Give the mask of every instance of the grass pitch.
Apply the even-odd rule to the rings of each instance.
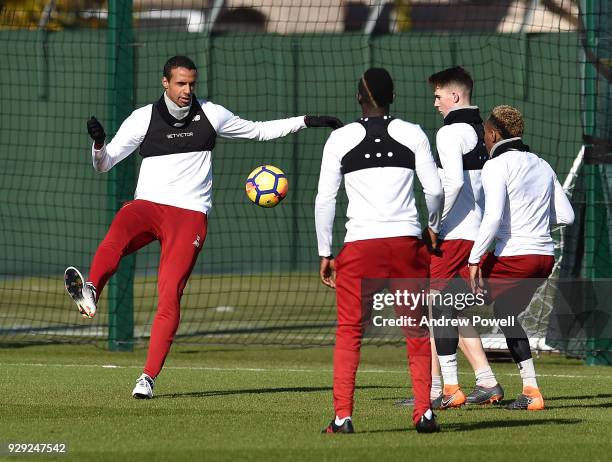
[[[332,417],[331,396],[331,349],[242,348],[174,346],[156,385],[156,398],[148,401],[133,400],[130,395],[135,380],[140,373],[146,352],[142,348],[133,353],[111,353],[93,346],[47,346],[0,348],[0,441],[5,448],[8,442],[67,442],[68,455],[44,456],[46,460],[232,460],[353,460],[436,460],[590,460],[610,460],[612,420],[612,368],[583,366],[580,362],[547,355],[535,362],[548,409],[540,412],[515,412],[496,407],[465,408],[437,413],[444,432],[431,435],[418,435],[410,423],[411,408],[396,407],[393,402],[411,393],[403,349],[394,347],[364,348],[357,383],[354,435],[323,435],[319,433]],[[494,369],[506,391],[506,402],[520,393],[520,378],[513,363],[494,363]],[[465,362],[461,362],[461,382],[467,390],[475,381]],[[28,456],[5,456],[7,460],[20,460]]]

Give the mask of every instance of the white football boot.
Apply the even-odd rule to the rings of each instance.
[[[152,399],[153,395],[154,380],[146,374],[143,373],[137,380],[134,388],[132,392],[132,396],[137,399]]]
[[[65,286],[68,293],[77,305],[79,311],[84,318],[94,318],[97,309],[96,304],[96,289],[91,282],[86,282],[81,273],[75,267],[68,267],[65,271]]]

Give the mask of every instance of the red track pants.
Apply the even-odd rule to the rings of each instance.
[[[355,379],[360,359],[360,350],[363,333],[371,314],[363,312],[361,297],[362,279],[411,278],[428,278],[429,256],[423,243],[415,237],[395,237],[357,241],[346,243],[336,259],[337,328],[333,364],[334,368],[333,387],[333,395],[335,414],[341,418],[352,415],[354,400]],[[417,330],[417,335],[412,334],[406,337],[408,359],[415,400],[413,419],[415,423],[430,407],[431,369],[431,352],[428,328],[424,327]]]
[[[205,239],[207,230],[207,216],[203,213],[143,200],[135,200],[125,204],[116,215],[103,241],[98,248],[92,262],[89,279],[95,286],[99,297],[105,285],[118,268],[121,258],[136,251],[155,240],[160,241],[161,253],[158,275],[158,306],[151,330],[149,346],[144,372],[154,379],[162,368],[178,328],[180,317],[180,302],[184,289]]]

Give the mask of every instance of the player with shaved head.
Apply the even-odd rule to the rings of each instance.
[[[428,210],[428,227],[424,232],[435,247],[443,193],[427,137],[420,127],[390,115],[390,106],[394,99],[393,79],[384,68],[370,68],[359,79],[357,100],[362,110],[362,118],[333,132],[324,148],[315,207],[315,216],[320,264],[320,276],[323,283],[336,290],[338,320],[333,361],[333,400],[335,417],[323,432],[330,433],[354,433],[352,420],[356,374],[360,359],[360,350],[363,333],[371,318],[371,309],[363,300],[368,298],[362,295],[362,281],[370,279],[411,278],[427,279],[429,258],[426,246],[420,238],[422,232],[415,202],[414,183],[416,174],[423,188]],[[411,376],[415,398],[412,420],[418,432],[437,432],[439,427],[430,408],[431,362],[429,332],[426,326],[405,332]],[[346,235],[343,248],[336,258],[332,255],[332,236],[337,192],[343,179],[348,200]]]

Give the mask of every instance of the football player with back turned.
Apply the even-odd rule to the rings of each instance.
[[[321,279],[324,284],[336,290],[338,320],[333,360],[333,400],[335,417],[324,430],[325,433],[354,433],[352,420],[356,374],[360,359],[360,350],[363,333],[371,317],[371,307],[362,306],[362,280],[367,279],[427,279],[430,254],[421,238],[421,228],[415,203],[414,183],[416,175],[423,186],[428,212],[428,228],[424,231],[435,246],[440,218],[443,191],[426,135],[419,126],[391,116],[388,110],[394,98],[393,82],[388,72],[381,68],[371,68],[359,79],[357,100],[363,111],[359,120],[333,132],[324,148],[315,207],[315,216]],[[418,432],[437,432],[439,427],[430,408],[431,354],[428,327],[420,325],[410,333],[405,332],[410,372],[415,398],[412,420]],[[343,178],[348,201],[345,244],[336,259],[332,254],[332,234],[337,193]]]
[[[458,291],[466,294],[469,288],[458,275],[465,267],[482,219],[484,204],[481,175],[488,156],[484,142],[484,128],[478,107],[471,104],[473,80],[466,70],[459,66],[443,70],[430,76],[428,80],[434,92],[434,106],[444,118],[444,125],[437,132],[436,143],[439,159],[438,165],[444,191],[444,205],[440,230],[439,252],[432,254],[430,272],[432,293]],[[497,381],[484,352],[478,332],[471,326],[436,325],[433,329],[435,340],[432,344],[432,405],[434,409],[445,409],[466,404],[483,404],[497,402],[504,398],[504,391]],[[475,372],[476,386],[467,398],[459,386],[456,356],[458,344]],[[451,319],[457,317],[458,307],[432,304],[432,317],[438,319]],[[445,381],[442,389],[441,377]]]

